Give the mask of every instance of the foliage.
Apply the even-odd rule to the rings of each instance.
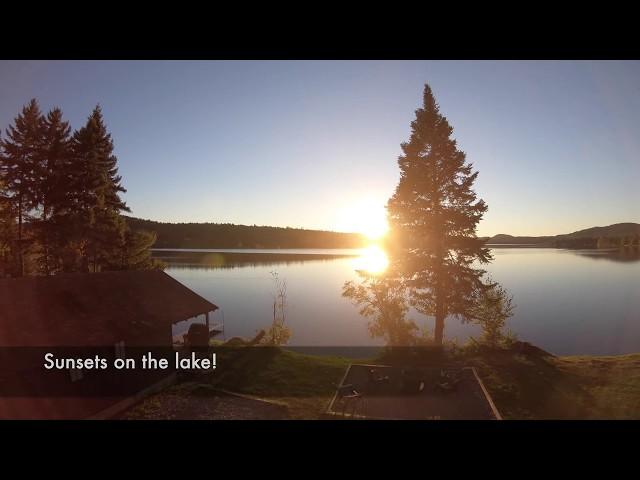
[[[165,267],[164,263],[157,259],[152,258],[150,249],[154,244],[156,240],[156,236],[155,232],[141,231],[133,231],[127,226],[114,254],[105,265],[104,270],[138,270],[161,269]]]
[[[369,332],[372,338],[379,337],[384,338],[389,346],[405,346],[414,343],[416,333],[418,329],[414,322],[406,319],[408,308],[405,295],[405,289],[403,283],[398,279],[385,275],[373,275],[361,273],[363,280],[359,284],[352,281],[344,282],[342,296],[351,299],[352,303],[359,307],[359,313],[363,316],[370,319],[368,326]]]
[[[513,314],[515,308],[512,295],[500,285],[488,279],[482,288],[478,289],[476,296],[476,300],[469,312],[469,319],[481,327],[481,335],[479,339],[479,344],[494,347],[508,346],[516,338],[512,335],[505,332],[505,326],[507,321]]]

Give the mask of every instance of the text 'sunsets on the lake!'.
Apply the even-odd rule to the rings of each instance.
[[[215,352],[205,356],[192,351],[189,356],[183,356],[179,352],[175,352],[172,365],[166,357],[157,358],[149,351],[144,354],[138,362],[135,358],[116,358],[110,362],[105,358],[101,357],[97,354],[88,358],[56,358],[54,354],[49,352],[44,355],[44,368],[48,370],[76,369],[97,370],[104,370],[111,368],[118,370],[127,370],[140,368],[144,370],[165,370],[171,368],[178,370],[215,370],[217,365]]]

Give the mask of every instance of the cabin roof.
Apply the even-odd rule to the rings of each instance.
[[[76,273],[8,279],[0,279],[0,346],[85,346],[110,344],[159,324],[167,326],[219,308],[160,270],[143,271],[123,271],[86,274]]]

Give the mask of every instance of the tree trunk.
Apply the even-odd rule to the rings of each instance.
[[[436,345],[441,346],[443,343],[444,328],[444,324],[445,318],[443,309],[442,300],[438,297],[436,308],[435,325],[434,338]]]
[[[436,345],[442,346],[443,342],[445,314],[443,287],[442,289],[443,279],[443,267],[444,245],[444,240],[442,231],[442,227],[438,233],[437,248],[438,266],[437,264],[435,283],[436,281],[435,292],[436,309],[435,316],[434,340]]]
[[[47,207],[46,200],[43,204],[43,212],[42,223],[43,233],[44,267],[45,275],[50,275],[49,258],[49,251],[48,230]]]
[[[22,225],[23,221],[22,208],[22,195],[20,195],[18,205],[18,264],[18,276],[22,277],[24,274],[23,245],[22,238]]]

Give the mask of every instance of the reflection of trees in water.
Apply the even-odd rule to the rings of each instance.
[[[613,250],[589,250],[581,251],[579,250],[571,251],[575,254],[595,260],[601,260],[614,262],[629,263],[640,261],[640,249],[632,247],[630,248],[625,248]]]
[[[311,262],[324,262],[342,258],[348,258],[356,255],[318,254],[280,254],[258,253],[194,252],[185,253],[180,251],[174,254],[163,252],[160,254],[155,254],[154,257],[167,263],[170,268],[183,269],[191,269],[195,268],[208,270],[231,269],[250,267],[286,265],[299,265]]]

